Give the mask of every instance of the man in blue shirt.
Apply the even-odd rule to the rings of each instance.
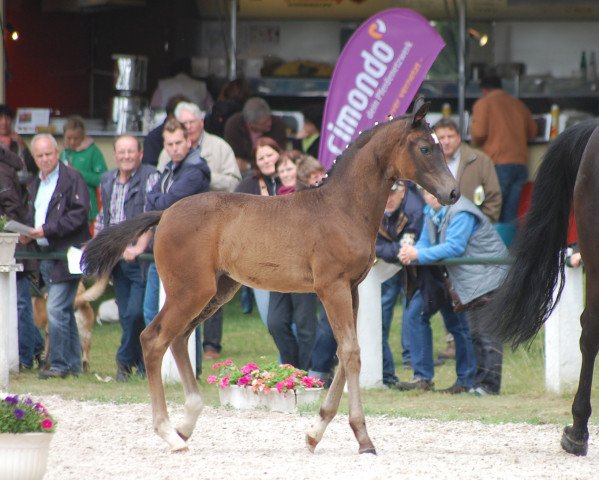
[[[446,267],[454,290],[454,315],[444,315],[445,326],[454,336],[456,344],[456,365],[457,381],[445,393],[460,393],[468,391],[472,387],[480,393],[499,393],[501,378],[502,348],[500,343],[478,329],[477,312],[481,299],[490,294],[500,285],[506,274],[507,266],[483,264],[453,265]],[[505,245],[485,215],[469,200],[462,196],[453,206],[442,206],[433,195],[424,191],[425,209],[425,224],[419,240],[415,246],[404,245],[398,256],[404,265],[433,263],[447,258],[468,257],[499,257],[508,256]],[[421,315],[415,318],[414,333],[412,337],[412,357],[414,376],[414,382],[401,382],[403,389],[423,388],[429,390],[432,386],[433,368],[432,335],[430,324],[430,315],[422,311]],[[477,366],[473,368],[472,349],[473,345]],[[412,300],[420,301],[417,292]],[[462,310],[469,310],[467,317]]]

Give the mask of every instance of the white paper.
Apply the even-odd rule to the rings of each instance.
[[[82,250],[71,246],[67,251],[67,259],[69,272],[72,274],[82,274],[82,271],[80,267],[80,263],[82,255]]]
[[[386,262],[378,257],[372,268],[371,273],[377,281],[381,283],[387,280],[397,273],[402,267],[402,263],[390,263]]]
[[[17,233],[28,236],[30,236],[32,231],[35,229],[27,225],[21,223],[14,220],[11,220],[6,223],[5,228],[6,231]]]

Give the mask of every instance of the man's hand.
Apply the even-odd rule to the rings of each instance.
[[[143,250],[139,251],[139,248],[136,246],[128,246],[124,252],[123,255],[123,259],[128,262],[132,262],[136,260],[137,256],[144,252],[143,251]]]
[[[414,246],[410,245],[404,245],[400,250],[398,256],[399,260],[405,265],[410,265],[413,261],[418,259],[418,251]]]
[[[44,238],[45,236],[45,234],[43,229],[41,226],[32,230],[28,236],[32,238],[38,239],[39,238]]]

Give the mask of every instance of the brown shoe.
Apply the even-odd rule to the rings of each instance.
[[[204,359],[209,360],[217,360],[221,358],[221,357],[220,353],[214,350],[206,350],[204,353]]]
[[[456,382],[450,387],[446,389],[438,390],[437,392],[445,394],[455,394],[468,393],[470,390],[470,388],[460,385]]]
[[[393,387],[403,391],[416,390],[421,390],[428,391],[432,390],[434,385],[432,381],[422,379],[418,379],[411,382],[404,382],[400,381]]]

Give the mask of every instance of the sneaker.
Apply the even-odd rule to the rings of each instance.
[[[452,340],[447,342],[447,347],[446,351],[438,354],[438,359],[441,360],[455,359],[455,344],[454,340]]]
[[[434,366],[439,366],[444,365],[445,361],[444,359],[439,358],[435,360],[434,361]]]
[[[127,367],[119,363],[117,363],[116,381],[120,383],[123,383],[128,381],[130,377],[132,372],[131,367]]]
[[[460,385],[456,382],[450,387],[445,389],[439,390],[438,391],[439,393],[448,394],[458,394],[470,392],[473,389],[462,385]]]
[[[432,390],[434,385],[432,381],[423,379],[417,379],[410,382],[403,382],[401,381],[396,384],[395,388],[403,391],[414,390],[419,390],[428,391]]]
[[[389,389],[398,388],[398,385],[400,382],[401,381],[397,378],[393,379],[383,379],[383,385]]]
[[[489,395],[489,391],[488,393],[483,387],[479,386],[477,387],[473,387],[467,392],[476,396],[485,396]]]

